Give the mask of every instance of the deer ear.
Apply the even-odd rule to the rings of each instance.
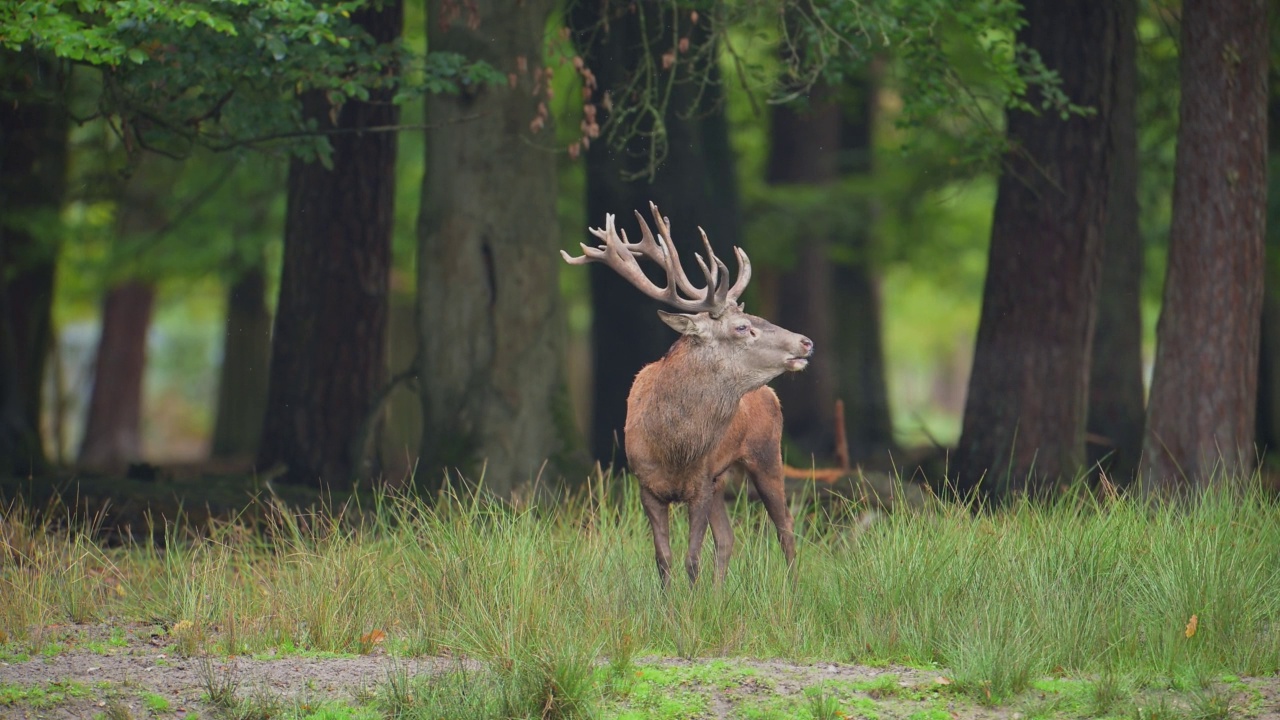
[[[698,336],[702,334],[702,330],[696,315],[672,313],[659,310],[658,315],[663,322],[682,335],[691,336]]]

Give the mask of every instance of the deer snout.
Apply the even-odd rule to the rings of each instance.
[[[802,370],[806,368],[809,362],[808,358],[812,356],[814,344],[812,340],[805,336],[800,336],[799,341],[800,353],[786,360],[785,365],[786,370],[794,372]]]

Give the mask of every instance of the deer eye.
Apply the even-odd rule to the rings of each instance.
[[[751,328],[750,324],[744,323],[735,326],[735,331],[737,334],[744,335],[748,333]]]

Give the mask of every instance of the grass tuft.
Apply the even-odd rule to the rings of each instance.
[[[224,712],[229,712],[233,710],[239,705],[240,701],[238,694],[240,687],[240,679],[236,667],[232,665],[220,665],[213,659],[209,657],[203,657],[198,661],[197,670],[204,692],[205,698],[209,704]]]
[[[164,713],[169,712],[171,705],[168,699],[162,695],[149,692],[141,693],[141,698],[144,706],[152,713]]]
[[[111,698],[106,701],[103,708],[102,717],[106,720],[134,720],[134,716],[128,705],[118,698]]]
[[[804,693],[805,699],[805,708],[813,720],[837,720],[844,717],[839,697],[828,689],[823,687],[808,688]]]
[[[1107,717],[1123,706],[1134,694],[1131,685],[1115,673],[1108,670],[1103,672],[1092,686],[1089,701],[1089,711],[1093,717]]]
[[[1238,715],[1240,708],[1234,704],[1234,694],[1230,689],[1219,686],[1207,688],[1198,692],[1193,695],[1190,716],[1191,720],[1228,720]]]

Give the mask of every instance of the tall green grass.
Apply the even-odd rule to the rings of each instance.
[[[665,593],[658,584],[649,532],[631,481],[603,479],[589,494],[553,507],[514,508],[475,497],[449,497],[432,508],[410,497],[383,496],[371,507],[339,513],[272,513],[264,529],[230,523],[198,536],[170,526],[166,542],[106,550],[93,543],[90,530],[54,530],[16,505],[5,512],[0,555],[0,629],[12,642],[39,644],[48,625],[106,619],[163,623],[183,651],[237,654],[293,649],[364,653],[380,642],[401,654],[454,654],[484,661],[499,669],[545,668],[544,677],[572,684],[601,659],[625,668],[636,655],[741,656],[936,664],[967,689],[997,698],[1021,690],[1032,679],[1058,672],[1187,684],[1224,673],[1266,675],[1280,670],[1280,506],[1259,493],[1217,494],[1184,506],[1149,506],[1125,499],[1103,503],[1075,498],[1047,505],[1024,503],[981,515],[947,504],[889,515],[863,529],[842,511],[797,502],[800,563],[793,583],[762,508],[740,501],[731,512],[738,541],[726,583],[691,586],[680,576]],[[679,511],[672,532],[683,546],[683,511]]]

